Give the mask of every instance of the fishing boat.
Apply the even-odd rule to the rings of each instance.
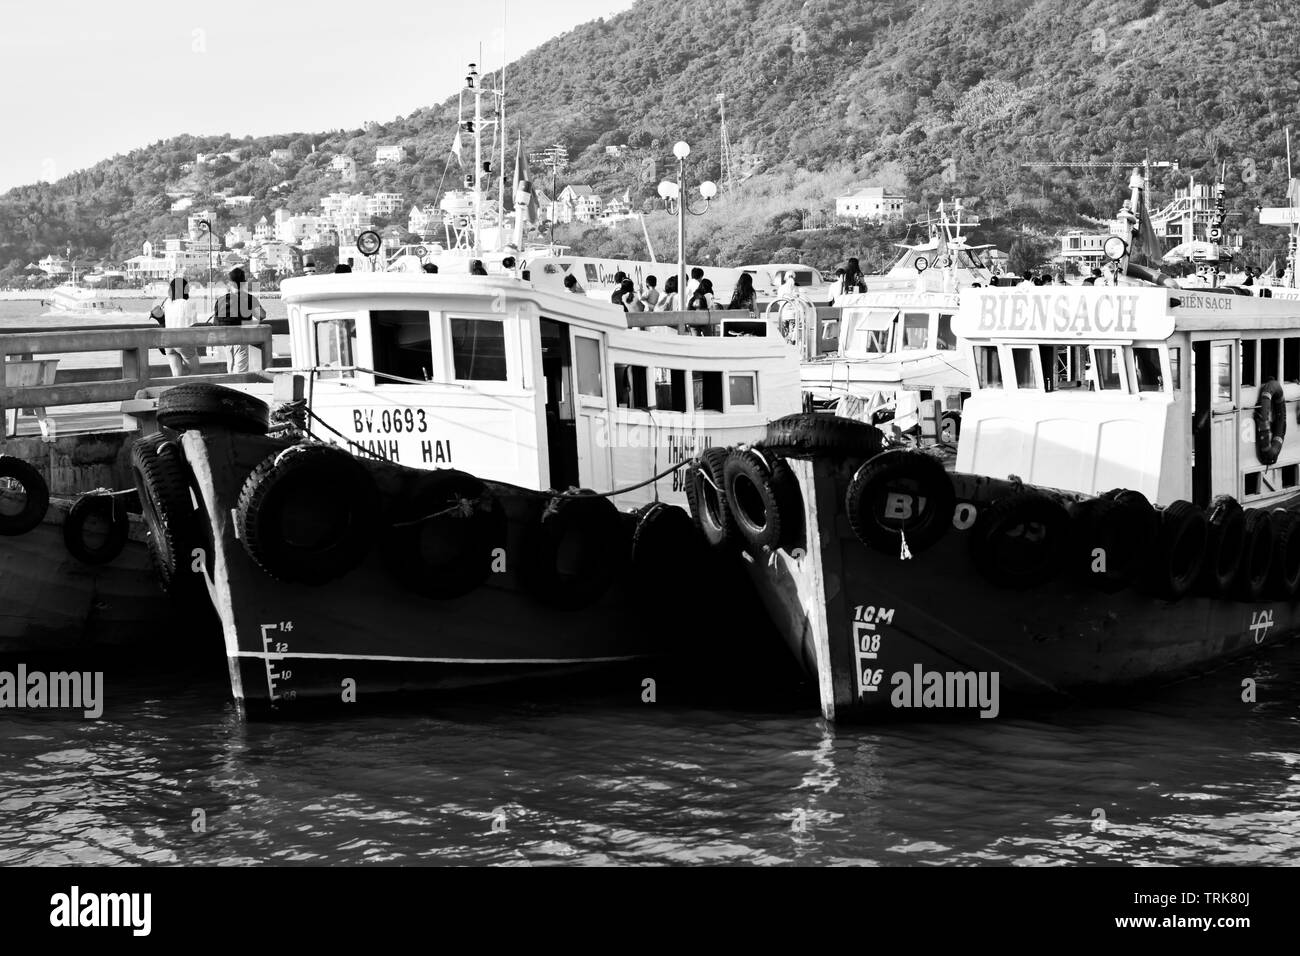
[[[1296,304],[1252,287],[1189,288],[1128,263],[1128,244],[1118,235],[1106,246],[1121,284],[965,289],[951,322],[972,374],[954,472],[920,449],[885,449],[862,423],[831,416],[772,425],[765,441],[729,451],[729,461],[761,456],[770,469],[783,460],[796,476],[800,494],[782,499],[744,477],[738,464],[720,491],[725,507],[698,515],[712,539],[738,551],[792,651],[818,681],[822,709],[827,718],[849,719],[961,709],[995,717],[999,698],[1067,700],[1176,681],[1291,639],[1300,628],[1300,436],[1288,424],[1300,408],[1300,316]],[[806,543],[790,544],[782,529],[796,522],[810,529]]]
[[[718,458],[710,449],[762,437],[768,421],[799,409],[798,360],[772,323],[747,312],[636,313],[536,278],[516,261],[493,273],[381,271],[301,277],[282,283],[291,339],[291,368],[263,370],[267,380],[234,386],[178,385],[157,397],[156,422],[181,434],[182,462],[142,479],[140,490],[174,556],[173,573],[201,580],[222,622],[233,697],[254,709],[318,702],[348,702],[398,691],[432,691],[607,668],[672,653],[711,607],[725,614],[730,590],[686,510],[723,477],[684,481],[689,462]],[[277,431],[267,405],[276,405]]]

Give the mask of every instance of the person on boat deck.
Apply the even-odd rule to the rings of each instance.
[[[213,324],[217,326],[238,326],[249,320],[259,325],[267,316],[261,304],[246,288],[246,278],[243,270],[237,267],[229,273],[229,280],[234,289],[216,301],[212,318]],[[248,372],[249,348],[247,344],[226,346],[228,373]]]
[[[196,323],[198,316],[197,302],[190,299],[188,283],[183,277],[177,277],[172,280],[169,290],[169,298],[160,306],[156,307],[150,314],[156,319],[162,316],[164,327],[169,329],[188,328]],[[179,377],[185,374],[197,374],[199,370],[199,359],[197,347],[169,347],[164,350],[173,376]]]
[[[699,267],[694,267],[690,273],[690,279],[688,280],[684,296],[685,301],[689,303],[693,297],[700,283],[704,278],[704,273],[703,269]]]
[[[470,261],[469,270],[469,274],[479,276],[487,276],[488,274],[482,261],[483,260],[475,259]]]
[[[641,297],[641,301],[644,311],[654,311],[658,302],[660,297],[660,293],[657,287],[657,277],[653,275],[648,275],[645,280],[645,284],[646,288]]]
[[[438,274],[438,268],[436,264],[432,263],[425,263],[422,267],[422,272],[429,274]]]
[[[569,274],[564,279],[563,284],[566,290],[574,294],[585,295],[585,291],[578,282],[575,275]]]
[[[623,285],[627,277],[626,273],[622,271],[617,271],[613,278],[613,290],[610,296],[611,303],[621,305],[624,293],[623,289]]]
[[[674,275],[666,280],[663,293],[658,300],[656,311],[680,311],[678,292],[678,278]]]
[[[754,312],[756,308],[756,296],[754,288],[752,275],[746,272],[740,275],[727,308],[743,310]]]
[[[693,294],[688,301],[687,310],[698,310],[711,311],[716,308],[716,304],[711,279],[701,278]]]
[[[644,311],[644,307],[637,295],[634,282],[630,279],[624,279],[619,290],[619,300],[625,312],[639,312]]]
[[[850,257],[847,261],[841,286],[841,291],[847,294],[858,293],[863,293],[867,291],[865,280],[857,257]]]

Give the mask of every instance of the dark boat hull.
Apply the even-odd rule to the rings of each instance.
[[[922,693],[929,675],[996,675],[997,690],[1006,697],[1069,700],[1168,683],[1207,671],[1293,637],[1300,628],[1300,604],[1295,601],[1241,601],[1193,595],[1171,602],[1130,586],[1110,594],[1083,575],[1063,571],[1046,584],[1022,590],[995,586],[976,568],[971,551],[971,520],[978,510],[1013,490],[1008,482],[953,474],[959,516],[938,543],[906,560],[862,545],[850,527],[842,506],[853,469],[825,460],[792,463],[800,479],[808,527],[820,530],[801,562],[784,552],[761,559],[748,555],[752,578],[793,652],[818,679],[825,716],[843,720],[952,708],[952,697],[926,703]]]
[[[654,624],[663,596],[639,593],[633,581],[620,580],[591,606],[578,610],[556,609],[538,601],[522,586],[516,562],[521,538],[539,508],[536,494],[513,499],[505,486],[492,486],[507,514],[509,536],[503,567],[466,596],[439,600],[411,592],[389,572],[376,549],[342,578],[323,586],[279,582],[260,569],[237,539],[232,514],[246,478],[261,460],[287,446],[281,441],[212,429],[186,432],[183,441],[186,458],[194,474],[214,549],[211,571],[205,575],[213,603],[221,617],[233,695],[257,710],[269,706],[282,711],[307,702],[353,704],[398,692],[418,693],[610,670],[665,653],[674,638]],[[384,462],[364,462],[382,488],[414,470]]]

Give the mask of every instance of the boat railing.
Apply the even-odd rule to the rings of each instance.
[[[46,408],[127,402],[135,398],[137,393],[151,386],[201,382],[228,383],[263,379],[260,372],[271,365],[272,331],[267,324],[248,326],[215,326],[178,329],[152,328],[85,329],[45,332],[24,332],[0,334],[0,420],[8,409],[36,409],[42,419]],[[176,378],[169,374],[155,376],[149,362],[152,349],[199,347],[218,348],[237,345],[249,345],[249,373],[194,374]],[[51,383],[47,370],[40,377],[41,384],[22,384],[33,379],[22,370],[35,364],[33,357],[91,352],[121,352],[121,367],[56,370]]]
[[[628,328],[637,329],[664,327],[675,327],[680,333],[689,328],[707,330],[706,335],[743,335],[766,334],[766,327],[772,323],[761,313],[740,309],[704,310],[652,312],[628,312],[627,317]],[[758,326],[764,326],[763,333],[758,332]]]

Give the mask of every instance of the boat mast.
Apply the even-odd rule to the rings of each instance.
[[[497,134],[500,139],[500,152],[498,172],[498,215],[497,220],[498,244],[502,245],[504,225],[506,151],[506,120],[505,97],[506,56],[505,39],[505,3],[502,5],[502,54],[499,88],[497,95],[498,111],[498,125]]]
[[[482,203],[482,153],[481,149],[482,93],[475,64],[471,62],[467,78],[467,85],[474,95],[474,137],[475,163],[473,179],[474,224],[473,237],[473,255],[476,259],[481,256],[481,243],[480,234]]]

